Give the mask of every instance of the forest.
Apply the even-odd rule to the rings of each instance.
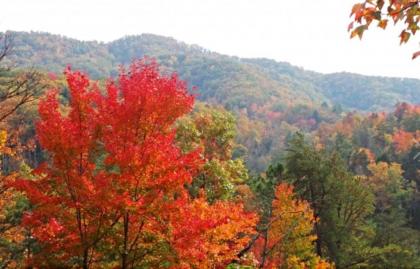
[[[367,76],[350,73],[323,74],[269,59],[227,56],[169,38],[150,34],[126,37],[110,42],[82,41],[42,32],[24,32],[8,31],[0,35],[0,268],[96,268],[147,269],[152,268],[207,269],[355,269],[420,268],[420,80],[415,79]],[[368,1],[353,6],[350,37],[361,37],[373,21],[385,30],[388,20],[405,20],[407,26],[400,35],[400,43],[406,43],[417,31],[419,18],[418,1]]]

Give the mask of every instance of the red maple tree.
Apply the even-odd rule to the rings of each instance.
[[[35,170],[37,178],[33,180],[23,179],[16,182],[15,186],[26,193],[33,207],[25,216],[23,224],[39,242],[41,249],[32,256],[29,262],[38,266],[53,267],[68,265],[86,268],[109,266],[128,268],[144,265],[156,268],[164,265],[179,268],[218,266],[226,265],[248,241],[246,235],[252,232],[256,219],[255,215],[245,213],[241,205],[220,202],[210,205],[202,198],[192,200],[184,187],[191,182],[194,175],[204,161],[197,150],[184,155],[175,144],[174,122],[192,109],[194,97],[188,93],[186,85],[175,75],[168,77],[159,75],[158,64],[135,61],[127,70],[122,69],[118,81],[107,81],[105,94],[83,74],[69,69],[65,72],[71,97],[69,107],[60,107],[56,90],[48,93],[39,106],[40,120],[37,124],[37,134],[41,144],[50,156],[50,161]],[[199,248],[196,242],[204,242]]]

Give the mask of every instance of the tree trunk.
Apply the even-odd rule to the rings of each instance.
[[[89,249],[87,248],[85,248],[83,254],[83,269],[88,269],[89,267]]]
[[[121,266],[122,269],[127,269],[128,267],[128,241],[129,223],[129,215],[127,211],[124,216],[124,234],[123,245],[123,249],[121,257],[122,257]]]

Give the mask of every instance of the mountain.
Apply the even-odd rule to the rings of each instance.
[[[171,38],[148,34],[129,36],[107,43],[92,41],[82,41],[52,34],[36,32],[8,32],[13,36],[14,46],[13,53],[8,60],[19,67],[36,67],[47,71],[60,72],[69,64],[75,69],[80,69],[89,73],[93,78],[98,79],[115,75],[120,64],[128,64],[132,59],[147,56],[154,57],[168,71],[175,71],[191,85],[197,86],[199,90],[199,99],[209,102],[217,103],[234,110],[248,109],[252,106],[263,107],[271,111],[282,111],[286,108],[299,105],[318,107],[322,104],[330,106],[338,105],[347,110],[378,111],[391,109],[398,102],[420,103],[420,80],[396,78],[366,76],[348,73],[323,74],[296,67],[288,63],[264,59],[249,59],[227,56],[207,50],[196,45],[189,45]]]

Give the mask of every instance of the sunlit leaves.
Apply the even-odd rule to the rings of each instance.
[[[409,39],[411,35],[409,32],[403,31],[402,31],[400,35],[400,41],[401,45],[403,43],[407,43],[407,42]]]
[[[193,108],[194,97],[188,93],[185,83],[176,76],[161,76],[155,63],[145,60],[134,62],[127,70],[123,68],[117,81],[108,81],[104,92],[84,74],[67,69],[66,76],[71,96],[69,107],[63,110],[57,99],[57,90],[50,91],[39,105],[40,120],[37,125],[37,134],[41,144],[49,153],[51,160],[34,170],[35,179],[23,179],[16,182],[14,187],[25,192],[34,208],[24,216],[23,225],[30,230],[42,247],[27,260],[31,264],[42,267],[114,267],[117,263],[122,268],[145,266],[155,268],[165,263],[173,268],[187,268],[206,265],[227,264],[248,241],[256,220],[255,216],[244,211],[241,205],[219,202],[209,205],[204,198],[194,200],[188,196],[185,186],[189,184],[203,163],[199,148],[184,152],[176,145],[174,123]]]
[[[418,0],[366,0],[366,1],[354,4],[350,16],[352,17],[352,21],[348,27],[348,31],[351,31],[351,38],[357,36],[362,39],[363,32],[369,28],[370,24],[374,21],[378,22],[377,26],[383,29],[386,29],[388,24],[388,19],[392,20],[394,24],[401,23],[404,25],[400,35],[400,44],[407,43],[411,36],[416,34],[416,33],[419,28],[418,24],[420,20],[420,8]],[[413,54],[413,59],[417,58],[418,54],[417,52]]]
[[[393,136],[393,141],[396,151],[399,153],[408,151],[415,143],[415,138],[413,134],[409,132],[407,132],[403,130],[398,130]]]
[[[254,227],[257,219],[255,214],[248,213],[244,213],[241,205],[219,201],[212,205],[209,205],[204,197],[200,197],[192,202],[181,206],[179,210],[174,212],[173,219],[170,226],[174,229],[172,240],[175,247],[178,251],[181,265],[187,265],[193,268],[221,268],[237,258],[237,254],[249,243],[249,235],[255,233]]]
[[[257,240],[253,249],[255,255],[259,261],[261,268],[319,268],[331,268],[329,264],[322,260],[315,254],[314,241],[316,237],[313,232],[316,220],[308,202],[298,199],[293,191],[293,187],[284,183],[280,183],[275,190],[275,198],[272,203],[272,215],[267,225],[267,232],[262,234]]]
[[[238,159],[232,160],[232,151],[235,145],[234,139],[236,132],[235,120],[233,115],[222,108],[206,106],[202,104],[198,104],[192,114],[178,121],[177,128],[177,141],[183,151],[188,152],[194,149],[201,149],[205,163],[195,177],[193,182],[189,188],[192,195],[196,196],[202,187],[205,191],[210,202],[218,199],[233,199],[238,185],[243,184],[248,177],[248,172],[242,160]]]
[[[385,29],[387,27],[388,21],[387,19],[382,19],[384,20],[380,20],[378,23],[378,27],[381,27],[379,28]]]

